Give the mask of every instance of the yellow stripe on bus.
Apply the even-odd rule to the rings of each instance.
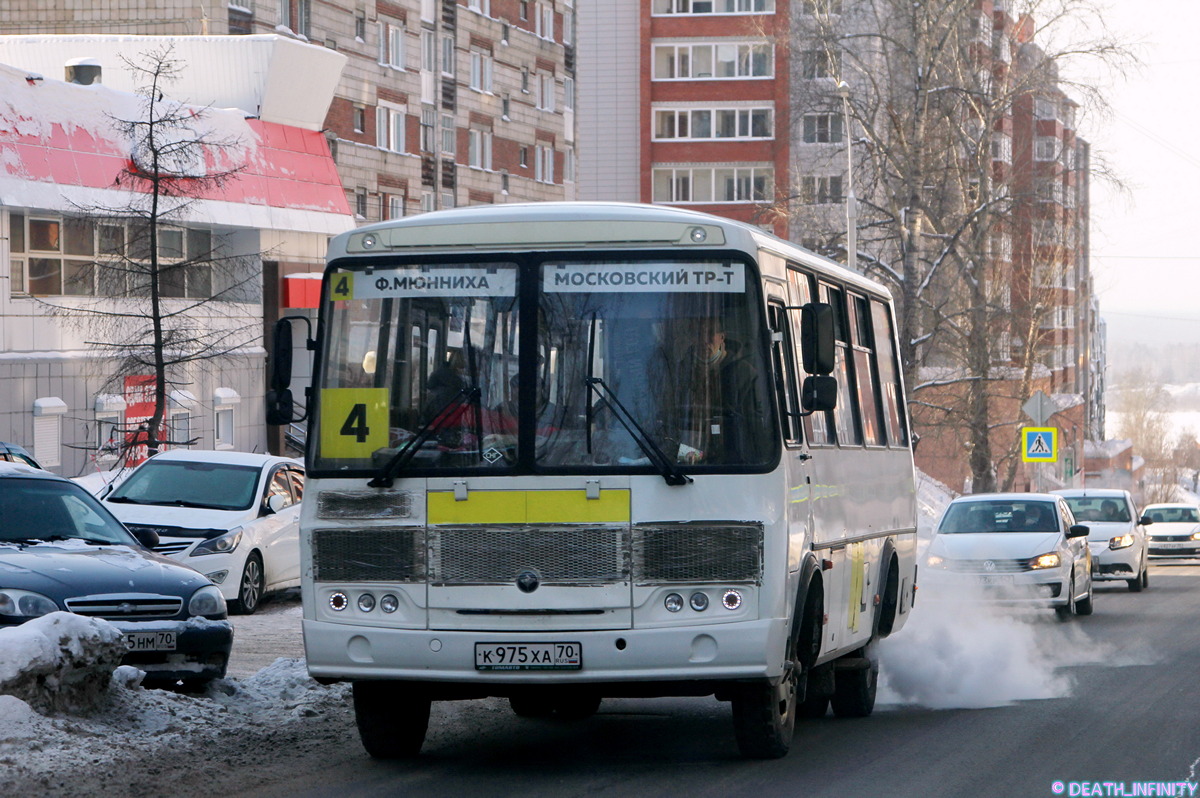
[[[427,496],[427,518],[430,525],[461,524],[581,523],[627,523],[631,519],[629,490],[602,490],[598,499],[588,499],[584,490],[549,490],[545,491],[470,491],[465,501],[456,501],[452,491],[430,491]]]

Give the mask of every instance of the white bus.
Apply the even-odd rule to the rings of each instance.
[[[303,626],[308,672],[321,681],[350,680],[361,741],[374,758],[408,757],[420,752],[433,701],[504,697],[521,717],[585,718],[609,697],[708,696],[730,702],[739,749],[748,757],[775,758],[788,752],[796,716],[866,716],[874,706],[878,668],[874,643],[904,625],[915,592],[916,507],[912,460],[891,299],[884,287],[749,225],[680,209],[624,204],[547,203],[469,207],[380,223],[337,236],[331,243],[316,334],[314,384],[308,392],[308,492],[302,514]],[[278,328],[268,415],[273,424],[292,421],[290,327]]]

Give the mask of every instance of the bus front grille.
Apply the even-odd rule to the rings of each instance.
[[[610,584],[629,581],[628,528],[623,526],[575,525],[472,525],[457,527],[433,527],[430,531],[429,549],[430,581],[435,584],[512,584],[523,571],[534,570],[543,584]]]
[[[686,523],[634,526],[634,579],[639,584],[717,582],[760,582],[762,573],[763,526],[759,524],[715,524],[711,522],[690,522]]]
[[[313,579],[319,582],[423,582],[425,578],[425,557],[423,528],[417,527],[383,527],[364,529],[317,529],[312,532],[313,568]]]

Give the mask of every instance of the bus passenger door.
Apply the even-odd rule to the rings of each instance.
[[[811,458],[804,445],[801,420],[793,334],[784,304],[773,300],[769,306],[769,320],[772,338],[772,362],[776,398],[785,445],[784,456],[787,482],[788,532],[788,565],[790,574],[799,571],[810,537],[812,521],[812,483],[809,462]]]

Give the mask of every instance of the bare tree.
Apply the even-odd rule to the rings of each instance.
[[[143,378],[143,388],[153,391],[153,412],[141,423],[119,431],[113,444],[122,456],[135,447],[146,446],[151,454],[163,443],[188,443],[170,439],[165,421],[170,390],[190,384],[194,369],[208,362],[236,356],[259,341],[262,319],[246,309],[246,303],[261,301],[261,254],[205,226],[190,223],[197,199],[216,193],[240,172],[247,143],[211,123],[209,110],[166,98],[167,88],[178,79],[183,68],[168,46],[124,61],[137,83],[138,111],[129,118],[109,117],[116,131],[131,144],[131,154],[115,183],[122,199],[112,204],[76,205],[78,214],[65,220],[64,239],[77,242],[95,259],[63,275],[65,297],[41,300],[58,316],[81,329],[105,365],[105,388],[120,394],[130,377]]]
[[[975,491],[995,490],[1004,447],[997,451],[997,431],[1019,423],[1020,392],[1031,388],[1044,343],[1044,321],[1066,302],[1062,282],[1050,279],[1076,268],[1072,192],[1078,191],[1073,91],[1093,101],[1092,92],[1065,79],[1060,67],[1078,57],[1125,63],[1130,53],[1104,31],[1089,0],[1032,0],[995,6],[975,0],[815,0],[801,4],[787,41],[800,72],[792,105],[796,140],[802,144],[796,171],[807,177],[779,203],[801,238],[834,255],[845,248],[844,219],[832,193],[819,197],[820,175],[853,181],[859,204],[857,228],[859,267],[888,284],[897,298],[900,349],[916,425],[947,428],[963,438]],[[1046,107],[1058,128],[1054,153],[1039,151],[1046,143],[1031,139],[1032,121]],[[847,86],[849,123],[832,121],[844,111],[838,84]],[[1062,240],[1054,251],[1037,241],[1054,236]],[[846,173],[846,147],[851,147],[852,173]]]

